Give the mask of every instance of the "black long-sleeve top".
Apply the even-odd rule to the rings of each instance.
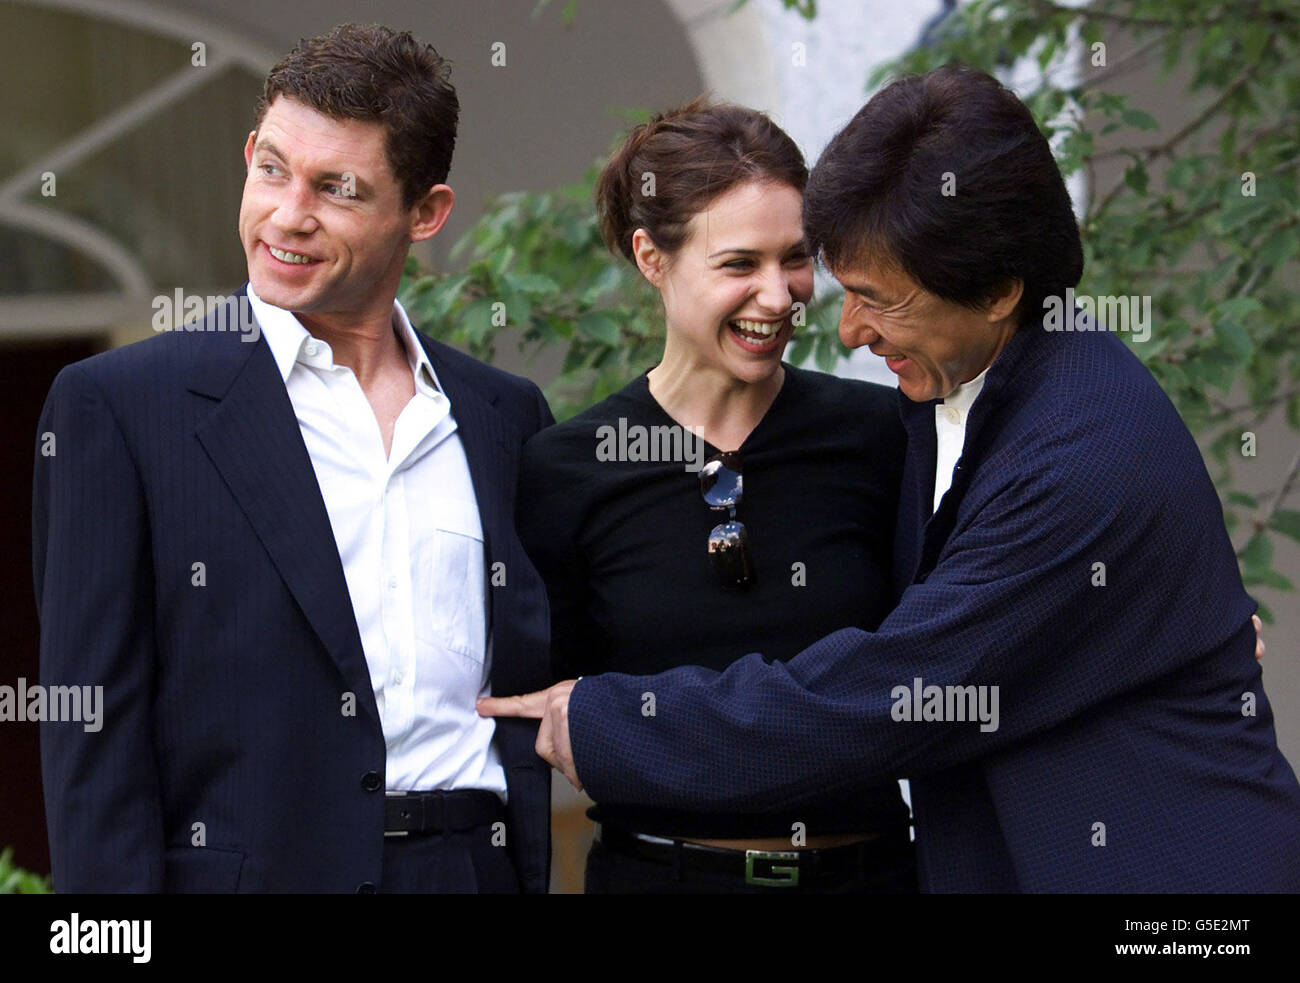
[[[756,581],[747,590],[724,589],[707,557],[708,532],[730,515],[710,509],[701,494],[699,476],[681,460],[609,460],[610,456],[647,456],[670,449],[654,426],[680,429],[651,396],[645,374],[586,412],[535,435],[524,448],[518,497],[519,534],[547,586],[551,605],[553,668],[558,679],[611,671],[646,675],[690,663],[721,670],[747,653],[759,651],[769,660],[787,659],[827,634],[845,627],[875,628],[891,606],[891,552],[905,440],[894,389],[786,366],[783,386],[763,418],[738,450],[743,462],[743,496],[735,515],[747,528]],[[791,835],[793,822],[802,822],[807,833],[879,831],[908,821],[896,782],[866,795],[832,797],[798,814],[711,815],[599,802],[593,816],[601,821],[652,834],[717,838]],[[643,715],[659,713],[652,694],[643,699]],[[637,428],[660,439],[636,446]],[[699,462],[688,442],[685,456]],[[704,444],[705,457],[720,449]]]

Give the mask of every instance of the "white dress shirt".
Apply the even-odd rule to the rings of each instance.
[[[951,485],[955,466],[963,451],[967,420],[971,409],[982,389],[988,368],[970,381],[960,385],[935,408],[935,421],[937,441],[937,458],[932,511],[937,512],[943,497]]]
[[[386,742],[386,785],[389,792],[466,788],[491,790],[506,799],[505,774],[493,743],[494,721],[476,714],[475,699],[490,693],[486,635],[486,593],[483,533],[468,464],[451,407],[400,303],[395,301],[393,323],[414,376],[415,394],[397,417],[387,458],[378,421],[352,369],[334,362],[330,345],[312,336],[291,312],[267,305],[249,285],[248,299],[285,382],[319,484],[342,563]]]

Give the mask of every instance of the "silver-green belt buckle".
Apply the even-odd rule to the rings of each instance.
[[[799,870],[797,864],[799,854],[795,851],[772,851],[746,850],[745,867],[745,883],[750,884],[783,887],[796,887],[799,882]],[[755,871],[756,861],[768,864],[765,875]],[[794,866],[776,866],[775,861],[796,861]]]

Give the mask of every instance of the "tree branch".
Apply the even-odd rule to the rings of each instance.
[[[1208,107],[1162,144],[1152,147],[1139,156],[1144,165],[1171,151],[1174,147],[1205,125],[1232,97],[1252,80],[1262,65],[1274,42],[1271,38],[1261,53],[1259,60],[1242,71],[1234,81]],[[1102,199],[1088,217],[1089,224],[1102,215],[1127,185],[1123,176]]]
[[[1209,400],[1216,408],[1216,412],[1207,418],[1207,423],[1213,424],[1226,421],[1238,413],[1253,411],[1257,413],[1252,425],[1263,421],[1273,407],[1300,393],[1300,387],[1295,387],[1277,394],[1264,401],[1258,408],[1252,403],[1231,406],[1212,396],[1208,396]]]
[[[1299,449],[1282,484],[1279,488],[1270,507],[1256,516],[1256,530],[1261,531],[1268,528],[1283,501],[1287,498],[1300,476],[1300,451]]]
[[[1192,28],[1209,26],[1231,20],[1236,22],[1256,20],[1263,20],[1271,24],[1287,23],[1295,19],[1283,11],[1268,11],[1262,17],[1258,16],[1260,12],[1256,3],[1246,5],[1245,9],[1226,11],[1220,14],[1193,20],[1155,18],[1116,13],[1093,6],[1083,7],[1071,7],[1047,0],[1036,0],[1035,5],[1042,13],[1066,14],[1092,20],[1132,27]]]

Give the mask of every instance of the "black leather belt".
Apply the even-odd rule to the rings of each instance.
[[[597,823],[596,840],[608,851],[677,867],[683,877],[691,871],[729,874],[749,885],[783,888],[835,883],[869,872],[883,860],[906,848],[909,838],[906,828],[856,843],[830,848],[779,851],[730,849],[634,832]]]
[[[442,791],[398,793],[388,792],[385,798],[385,837],[431,834],[446,831],[464,831],[505,819],[505,807],[497,794],[486,790],[452,790]]]

